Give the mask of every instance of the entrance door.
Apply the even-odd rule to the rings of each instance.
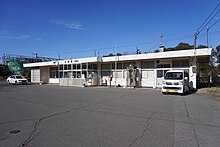
[[[135,85],[135,70],[133,69],[129,69],[127,72],[127,86],[129,86],[134,87]]]
[[[31,69],[31,82],[34,83],[40,83],[40,69]]]
[[[157,83],[156,81],[157,85],[156,83],[157,86],[155,87],[161,88],[162,86],[163,78],[165,75],[165,73],[170,69],[159,69],[161,70],[157,70]]]

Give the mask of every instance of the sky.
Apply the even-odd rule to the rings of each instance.
[[[205,20],[219,2],[219,0],[142,0],[0,0],[0,57],[4,54],[10,54],[32,56],[36,53],[40,56],[58,58],[74,58],[89,57],[97,55],[107,55],[116,52],[124,54],[134,54],[137,48],[143,52],[151,52],[159,48],[160,42],[166,47],[174,47],[181,42],[185,42],[193,45],[193,34]],[[220,22],[219,22],[209,30],[209,41],[210,47],[215,47],[220,44],[219,40],[220,36]],[[206,45],[206,29],[198,35],[197,44],[202,44]],[[213,19],[213,23],[220,18],[220,13]],[[163,36],[161,40],[161,33]]]

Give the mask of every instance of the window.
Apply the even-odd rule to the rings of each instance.
[[[171,67],[170,64],[163,64],[163,67],[166,68],[170,68]]]
[[[77,64],[77,70],[80,70],[81,69],[80,64]]]
[[[59,70],[63,70],[63,65],[60,65],[59,68]]]
[[[81,72],[79,71],[77,71],[77,78],[81,78]]]
[[[182,59],[181,62],[181,67],[189,67],[189,59]]]
[[[163,76],[163,70],[157,70],[157,78],[162,78]]]
[[[122,69],[123,66],[122,61],[121,63],[117,63],[117,69]]]
[[[110,64],[101,64],[101,69],[105,69],[109,70],[110,68]]]
[[[71,70],[71,65],[68,65],[68,70]]]
[[[64,65],[64,70],[67,70],[67,65]]]
[[[62,77],[63,79],[63,72],[61,72],[59,74],[61,79]]]
[[[64,72],[64,78],[68,78],[68,76],[67,72]]]
[[[97,64],[92,64],[92,68],[95,69],[97,69]]]
[[[171,67],[170,64],[157,64],[157,68],[170,68]]]
[[[117,62],[117,67],[116,68],[118,69],[122,69],[122,63],[118,62],[120,63]],[[113,63],[112,64],[112,69],[115,69],[115,62]],[[109,69],[110,69],[110,68],[109,67]]]
[[[76,70],[76,64],[71,65],[73,66],[73,70]]]
[[[50,78],[58,78],[58,69],[57,68],[59,67],[50,67]]]
[[[97,64],[89,64],[88,67],[88,69],[95,69],[96,71],[97,67]]]
[[[180,67],[181,63],[180,65],[180,60],[173,60],[172,63],[172,67]]]
[[[102,71],[101,74],[102,78],[104,76],[110,76],[111,75],[111,71]]]
[[[87,78],[87,72],[86,71],[82,71],[82,78]]]
[[[154,61],[142,61],[141,64],[141,68],[143,69],[154,68]]]
[[[72,78],[76,78],[76,72],[74,72],[76,71],[72,72]]]
[[[189,59],[176,59],[172,61],[172,67],[189,67]]]
[[[82,65],[82,69],[87,69],[86,66],[86,64],[84,62]]]

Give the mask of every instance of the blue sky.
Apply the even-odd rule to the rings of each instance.
[[[160,41],[160,36],[163,32],[163,45],[166,47],[174,47],[180,42],[186,42],[193,45],[193,34],[207,17],[219,2],[219,0],[212,0],[210,1],[204,0],[117,0],[31,0],[0,0],[0,57],[4,54],[17,54],[21,55],[32,56],[32,53],[37,53],[41,56],[56,57],[60,54],[61,58],[72,58],[94,56],[94,50],[97,49],[97,54],[104,55],[114,52],[114,46],[118,44],[117,52],[124,53],[134,53],[137,47],[143,52],[147,52],[152,51],[158,48]],[[220,22],[210,29],[210,44],[213,48],[220,44],[219,40],[220,36]],[[205,30],[198,37],[198,44],[206,44]],[[213,22],[220,18],[220,13],[215,18]]]

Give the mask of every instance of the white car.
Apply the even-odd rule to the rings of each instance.
[[[7,78],[7,82],[10,84],[27,84],[28,82],[28,80],[22,76],[18,75],[13,75]]]

